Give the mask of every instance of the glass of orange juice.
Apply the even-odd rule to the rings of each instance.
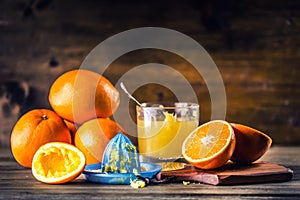
[[[178,103],[144,103],[136,107],[137,113],[138,145],[141,161],[153,162],[170,161],[174,161],[181,158],[181,150],[182,144],[185,139],[199,124],[199,105],[195,103],[176,102]]]

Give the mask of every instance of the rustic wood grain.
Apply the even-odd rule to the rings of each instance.
[[[290,181],[293,176],[293,171],[286,167],[272,163],[264,162],[256,162],[249,165],[240,165],[232,163],[228,163],[224,166],[218,169],[212,170],[201,170],[194,167],[190,165],[186,165],[184,169],[172,171],[161,172],[160,177],[163,180],[172,178],[172,181],[176,182],[181,181],[191,181],[209,184],[214,185],[231,185],[260,183],[277,182]]]
[[[0,149],[0,199],[142,199],[163,199],[180,199],[178,198],[187,199],[234,199],[238,198],[257,199],[276,199],[297,198],[300,194],[300,164],[299,147],[284,147],[276,146],[271,148],[261,160],[284,165],[294,170],[294,175],[292,180],[287,182],[256,184],[249,184],[229,186],[213,186],[204,184],[192,183],[189,185],[184,185],[181,183],[176,183],[153,185],[148,186],[142,189],[134,189],[127,185],[104,185],[85,182],[82,175],[72,182],[61,185],[50,185],[41,183],[34,179],[30,169],[25,169],[16,163],[12,157],[9,149]]]

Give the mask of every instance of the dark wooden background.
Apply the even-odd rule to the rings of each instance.
[[[273,138],[274,144],[295,145],[300,145],[300,68],[300,1],[294,0],[223,0],[203,1],[199,0],[175,1],[123,1],[119,0],[105,1],[89,0],[85,1],[73,0],[0,0],[0,142],[0,146],[8,146],[11,129],[19,116],[23,113],[34,108],[50,108],[47,99],[48,91],[51,84],[58,75],[67,70],[78,68],[85,57],[94,47],[107,38],[122,31],[138,27],[155,26],[173,29],[181,32],[191,37],[201,44],[208,52],[218,67],[224,80],[227,96],[227,121],[242,123],[264,131]],[[206,88],[202,81],[194,78],[188,63],[182,59],[162,51],[146,50],[141,50],[124,55],[113,63],[105,75],[115,84],[120,74],[136,65],[152,62],[162,63],[176,68],[180,66],[188,78],[198,95],[201,108],[201,123],[210,120],[210,99]],[[168,91],[160,87],[147,85],[134,92],[135,96],[141,101],[167,100],[173,97]]]

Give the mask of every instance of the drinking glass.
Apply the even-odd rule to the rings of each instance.
[[[199,124],[199,105],[195,103],[179,102],[173,103],[144,103],[140,106],[136,106],[137,113],[138,147],[140,155],[140,159],[145,162],[174,161],[182,157],[181,148],[182,150],[182,144],[185,139]]]

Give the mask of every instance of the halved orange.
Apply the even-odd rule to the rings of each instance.
[[[182,148],[182,153],[184,158],[190,163],[196,167],[203,169],[212,169],[217,168],[227,163],[227,162],[231,157],[234,151],[235,145],[235,137],[233,129],[229,123],[223,120],[214,120],[201,125],[197,128],[187,137],[183,143]]]
[[[266,134],[262,132],[251,127],[239,124],[231,123],[231,125],[233,128],[236,138],[236,146],[233,154],[231,158],[231,160],[237,163],[248,164],[253,162],[257,160],[263,156],[268,150],[271,146],[272,142],[272,139]]]
[[[83,153],[77,148],[73,145],[61,142],[52,142],[44,145],[39,148],[35,154],[33,158],[32,167],[32,173],[35,178],[40,181],[45,183],[54,184],[59,184],[68,182],[74,179],[81,174],[85,166],[85,157]]]

